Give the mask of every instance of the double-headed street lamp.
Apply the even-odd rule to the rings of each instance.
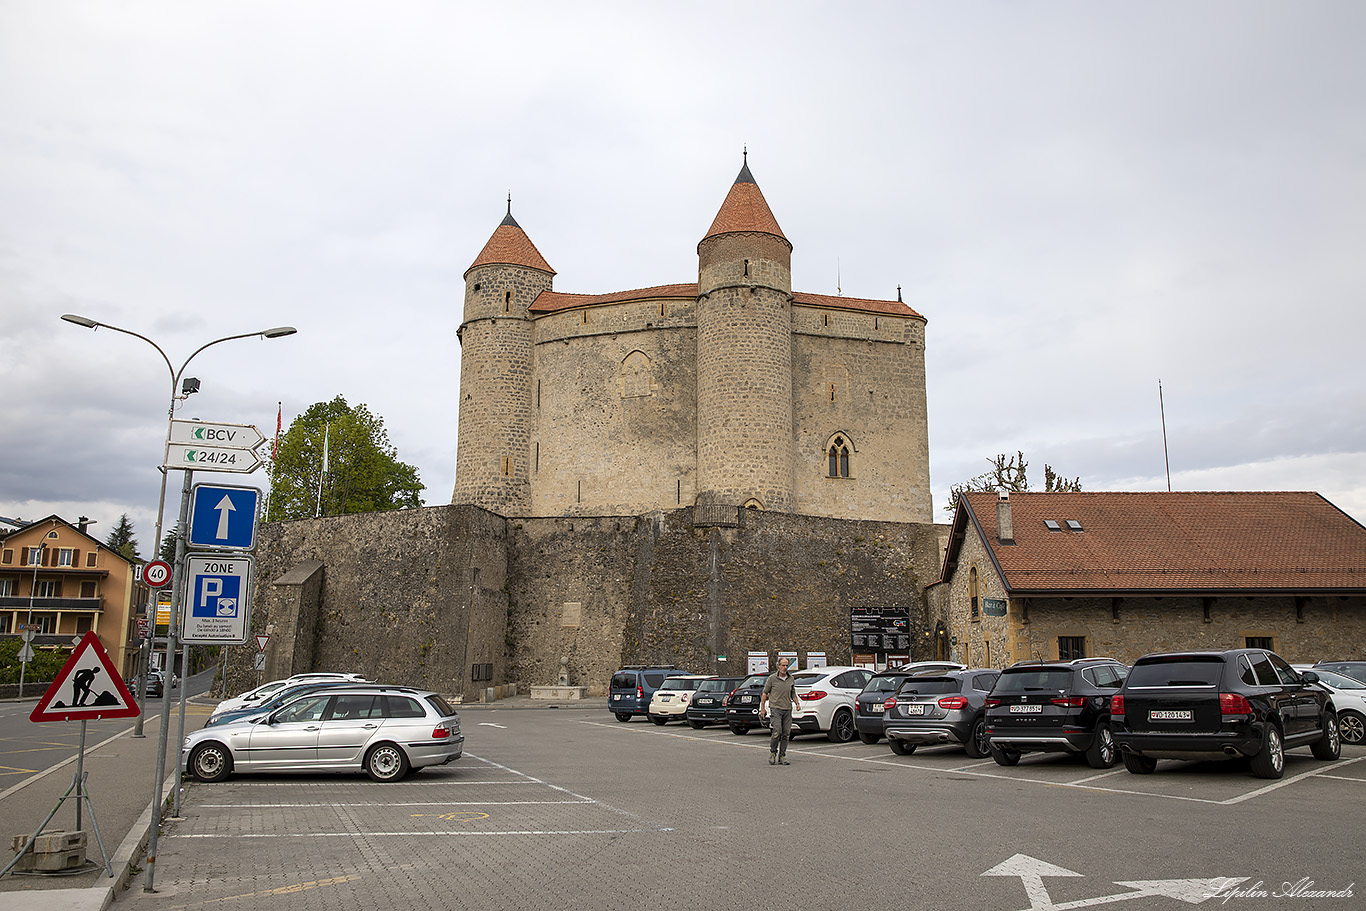
[[[139,333],[75,314],[63,314],[61,319],[79,326],[92,329],[105,328],[141,339],[154,347],[163,358],[171,378],[167,431],[165,443],[169,445],[175,406],[178,398],[177,390],[184,372],[193,358],[208,347],[227,341],[255,336],[270,339],[296,334],[297,329],[286,326],[228,336],[211,341],[197,348],[176,371],[164,350],[150,339]],[[162,468],[159,500],[153,547],[154,557],[161,546],[168,469]],[[140,647],[140,685],[139,700],[145,703],[147,664]],[[156,604],[155,590],[150,590],[147,608],[150,627],[154,630]],[[136,716],[134,736],[142,736],[144,712]],[[168,646],[168,673],[173,673],[173,654]],[[188,388],[184,395],[197,390],[198,385],[196,381],[192,390]],[[170,686],[164,690],[169,695]]]

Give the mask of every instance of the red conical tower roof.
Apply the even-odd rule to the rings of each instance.
[[[557,274],[540,253],[527,235],[511,215],[509,198],[507,214],[465,274],[476,267],[491,264],[504,264],[522,266],[545,272],[552,275]]]
[[[768,233],[787,241],[749,169],[746,160],[704,239],[721,234],[741,232],[753,232]]]

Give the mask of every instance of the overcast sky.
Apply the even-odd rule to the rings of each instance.
[[[382,417],[400,458],[419,467],[427,506],[448,503],[454,480],[463,274],[502,218],[510,190],[514,215],[556,271],[556,290],[594,294],[696,279],[696,250],[748,151],[751,170],[793,247],[794,290],[906,301],[925,316],[933,487],[939,521],[949,485],[986,469],[991,454],[1024,450],[1037,488],[1046,462],[1092,491],[1167,488],[1158,384],[1162,384],[1173,490],[1316,490],[1360,521],[1366,520],[1366,54],[1366,6],[1358,2],[755,3],[153,2],[0,2],[0,516],[91,516],[102,539],[126,511],[147,553],[152,544],[171,373],[152,347],[134,337],[62,323],[72,312],[148,335],[179,365],[202,343],[223,336],[292,324],[295,337],[230,341],[199,354],[187,372],[203,382],[180,416],[257,425],[269,436],[282,401],[285,426],[311,404],[340,395]],[[263,473],[197,479],[265,482]]]

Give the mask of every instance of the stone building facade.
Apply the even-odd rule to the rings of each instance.
[[[687,506],[740,506],[805,515],[931,524],[923,317],[900,300],[868,300],[795,292],[791,289],[791,246],[745,164],[698,248],[698,282],[592,295],[556,292],[550,266],[509,212],[465,275],[456,480],[451,503],[477,505],[508,516],[632,515]]]
[[[1015,661],[1104,656],[1128,663],[1149,652],[1255,646],[1271,648],[1293,662],[1366,657],[1366,529],[1314,493],[1149,493],[974,493],[963,496],[955,515],[941,577],[926,593],[938,656],[976,665],[1004,667]]]

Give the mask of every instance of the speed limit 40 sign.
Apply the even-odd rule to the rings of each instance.
[[[143,580],[149,587],[158,588],[165,586],[170,580],[172,570],[169,564],[161,560],[155,560],[146,564],[143,569]]]

